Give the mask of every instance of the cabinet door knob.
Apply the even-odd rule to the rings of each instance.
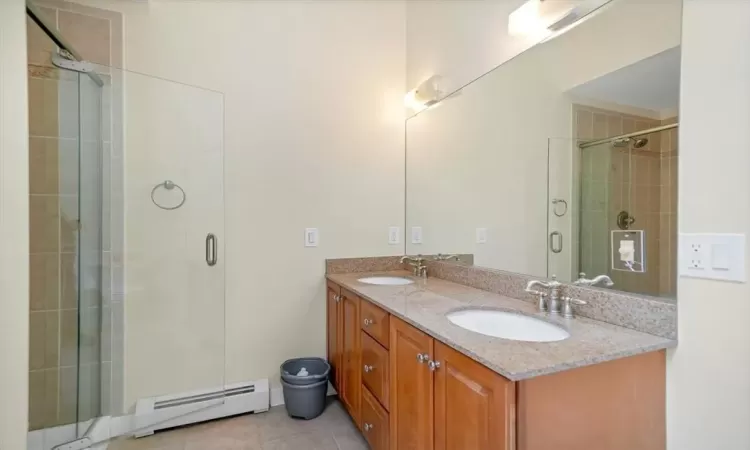
[[[364,325],[367,327],[373,324],[374,324],[374,320],[367,318],[365,318],[364,321]]]
[[[365,423],[363,426],[364,431],[367,432],[368,432],[374,428],[374,425],[369,423]]]
[[[441,365],[440,362],[434,361],[429,361],[428,364],[428,366],[431,371],[435,371],[440,368]]]
[[[334,300],[337,302],[339,302],[341,298],[340,295],[336,294],[334,296]]]
[[[430,358],[428,354],[417,353],[417,359],[420,364],[429,361]]]
[[[368,365],[364,365],[363,369],[365,373],[368,373],[374,371],[374,366]]]

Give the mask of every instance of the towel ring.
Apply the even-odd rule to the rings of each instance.
[[[151,192],[151,198],[153,203],[158,207],[165,210],[174,210],[180,208],[186,201],[186,194],[184,190],[177,184],[170,180],[165,180],[165,181],[154,186]],[[182,195],[182,200],[177,205],[172,207],[164,206],[159,204],[154,197],[155,191],[161,187],[167,190],[173,190],[174,188],[178,188]]]
[[[562,217],[566,214],[568,209],[568,205],[566,201],[562,199],[555,198],[551,200],[553,205],[554,205],[553,209],[553,213],[558,217]],[[562,204],[563,208],[561,213],[558,212],[558,208],[557,207],[558,204]]]

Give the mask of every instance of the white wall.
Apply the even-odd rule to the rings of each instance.
[[[409,119],[407,124],[407,227],[422,226],[424,237],[423,245],[407,244],[407,253],[474,253],[476,265],[540,276],[547,275],[547,232],[548,196],[546,167],[550,166],[550,196],[568,199],[570,213],[562,219],[553,218],[551,228],[563,232],[566,250],[551,261],[549,272],[564,279],[571,274],[571,251],[575,251],[570,220],[576,212],[576,195],[569,175],[577,165],[572,139],[572,104],[565,92],[580,84],[621,68],[680,44],[681,4],[680,0],[662,0],[656,4],[635,0],[616,0],[570,31],[524,52],[462,90],[459,95],[446,99],[437,106]],[[619,30],[623,23],[638,23],[643,32],[624,40]],[[475,244],[475,230],[479,227],[488,228],[488,244]]]
[[[682,233],[708,232],[750,233],[750,74],[750,2],[735,0],[686,0],[684,5],[680,118],[680,138],[679,229]],[[747,323],[750,312],[750,284],[732,283],[682,278],[678,282],[679,314],[679,346],[671,353],[668,368],[668,442],[670,450],[700,450],[704,449],[743,450],[750,448],[750,330]],[[750,251],[746,250],[746,259],[750,259]]]
[[[537,43],[541,37],[513,37],[508,35],[508,15],[526,0],[424,0],[407,2],[407,91],[434,74],[443,75],[443,83],[441,89],[450,92],[462,86]]]
[[[0,368],[0,449],[25,449],[28,418],[28,371],[29,331],[28,248],[29,243],[28,216],[28,114],[26,56],[26,27],[25,8],[23,0],[5,0],[0,3],[0,235],[2,239],[0,255]]]
[[[215,333],[202,330],[201,335],[226,338],[226,380],[232,382],[275,376],[280,363],[288,357],[325,354],[324,258],[403,254],[403,245],[387,245],[387,227],[403,225],[403,100],[405,68],[405,6],[403,2],[359,1],[314,2],[300,1],[204,2],[153,2],[149,5],[100,0],[89,0],[88,5],[121,10],[125,15],[126,69],[224,92],[225,115],[225,232],[220,238],[226,247],[220,259],[226,272],[226,336],[213,314],[207,321]],[[154,284],[141,284],[148,279],[130,271],[149,267],[132,261],[128,270],[128,290],[151,286],[149,296],[133,297],[127,292],[126,403],[161,390],[183,388],[200,380],[183,375],[176,386],[166,386],[167,377],[155,377],[161,351],[176,349],[180,352],[171,361],[179,360],[189,346],[175,341],[185,327],[199,326],[199,317],[171,317],[168,312],[196,301],[194,289],[186,300],[163,279],[163,291],[175,298],[148,304],[133,298],[154,298]],[[144,248],[133,239],[151,223],[156,233],[145,256],[166,253],[180,243],[176,238],[160,239],[171,228],[153,218],[144,190],[146,168],[168,167],[173,148],[194,136],[194,130],[178,126],[172,120],[138,120],[133,99],[144,96],[126,82],[126,160],[136,154],[138,161],[127,162],[128,210],[128,252]],[[303,248],[303,229],[320,228],[320,248]],[[205,112],[205,96],[186,94],[187,103],[178,107],[195,108],[194,118]],[[203,268],[203,241],[193,237],[195,268]],[[154,326],[159,322],[180,321],[171,338]],[[160,144],[144,150],[142,133],[150,126],[148,134]],[[188,201],[206,202],[207,198],[191,186]],[[152,102],[157,103],[168,94],[152,88]],[[170,134],[178,138],[173,143],[160,139]],[[203,382],[217,378],[215,374],[204,373]],[[162,215],[168,221],[177,220],[175,215]],[[198,270],[192,277],[206,276]]]

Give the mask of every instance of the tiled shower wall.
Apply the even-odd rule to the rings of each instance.
[[[76,408],[82,421],[121,408],[122,388],[122,286],[122,227],[116,224],[123,222],[122,191],[122,169],[121,76],[105,66],[120,66],[122,59],[122,21],[120,15],[59,1],[38,3],[43,14],[87,60],[101,65],[98,70],[105,84],[101,91],[101,104],[81,104],[79,115],[77,74],[55,68],[50,62],[56,46],[31,19],[27,19],[28,51],[30,152],[30,312],[29,429],[33,430],[76,422]],[[79,160],[79,144],[82,152],[98,152],[101,145],[103,194],[102,201],[102,288],[78,290],[78,273],[87,269],[78,267],[77,249]],[[102,141],[79,140],[79,126],[101,125]],[[91,94],[93,85],[89,80],[79,91],[89,90],[88,98],[99,98]]]
[[[648,134],[649,143],[641,149],[603,144],[582,150],[581,187],[580,262],[581,270],[591,276],[608,272],[618,288],[625,291],[657,296],[674,297],[676,292],[676,234],[677,149],[676,130]],[[676,121],[676,117],[665,121],[580,105],[574,105],[574,131],[576,138],[582,140],[599,139],[650,128]],[[637,219],[631,228],[645,230],[647,265],[645,274],[611,270],[610,231],[616,229],[616,215],[624,209]]]

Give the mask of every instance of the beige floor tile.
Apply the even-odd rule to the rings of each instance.
[[[304,433],[265,442],[261,450],[298,450],[302,449],[309,450],[338,450],[338,446],[332,434],[320,432]]]
[[[117,440],[110,445],[110,450],[292,450],[361,450],[368,449],[353,422],[338,401],[331,400],[325,412],[318,418],[308,421],[290,418],[283,407],[276,407],[265,413],[244,415],[156,433],[154,436],[138,439],[129,438]]]
[[[367,450],[369,447],[363,436],[357,430],[351,430],[347,432],[334,433],[334,438],[338,446],[338,450]]]

